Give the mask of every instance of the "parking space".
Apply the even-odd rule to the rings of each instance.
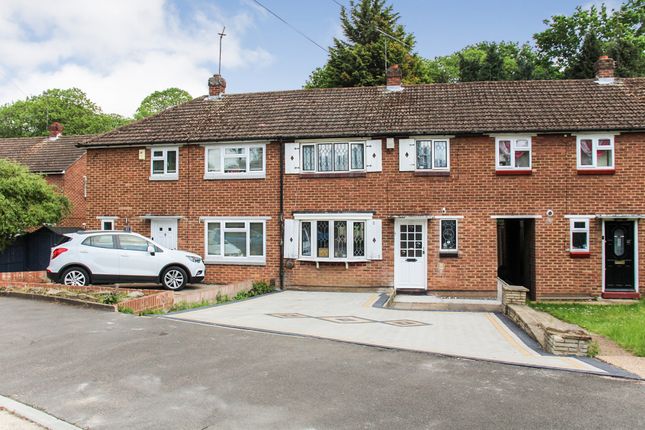
[[[374,306],[379,298],[379,294],[365,293],[338,293],[286,291],[239,302],[168,315],[167,318],[241,328],[317,337],[384,347],[429,352],[510,363],[605,373],[602,369],[593,365],[589,361],[571,357],[558,357],[545,354],[524,340],[500,314],[482,312],[439,312],[395,310]]]

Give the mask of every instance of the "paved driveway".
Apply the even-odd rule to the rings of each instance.
[[[429,352],[512,363],[605,373],[603,369],[593,365],[594,361],[548,355],[528,345],[517,330],[503,316],[484,312],[438,312],[393,310],[373,306],[379,298],[379,294],[365,293],[338,293],[286,291],[240,302],[174,314],[170,318],[228,326],[310,336],[387,347]]]

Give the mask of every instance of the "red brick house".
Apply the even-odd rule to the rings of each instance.
[[[319,89],[224,95],[225,81],[218,75],[209,80],[210,94],[87,141],[89,227],[130,228],[163,243],[202,254],[207,264],[207,282],[222,283],[252,279],[271,279],[287,288],[395,288],[402,291],[422,291],[451,296],[495,296],[498,276],[509,283],[527,286],[534,297],[638,297],[645,270],[645,246],[639,246],[639,237],[645,237],[645,87],[645,78],[613,79],[613,60],[601,57],[598,80],[486,82],[403,86],[393,67],[386,87]]]
[[[43,175],[47,182],[57,187],[59,191],[68,198],[72,206],[70,214],[61,221],[57,226],[66,227],[83,227],[87,219],[86,206],[86,163],[85,150],[76,146],[81,142],[91,137],[90,135],[62,136],[62,125],[55,123],[50,126],[50,137],[0,138],[0,157],[25,165],[31,172]]]

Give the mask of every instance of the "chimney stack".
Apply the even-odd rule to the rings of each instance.
[[[220,97],[224,94],[226,87],[226,82],[224,78],[219,74],[215,74],[210,78],[208,79],[209,95],[211,97]]]
[[[52,140],[57,140],[62,134],[64,127],[61,123],[57,122],[54,122],[48,127],[49,135],[48,139],[54,141]]]
[[[398,64],[394,64],[389,66],[386,73],[386,81],[387,89],[391,91],[398,91],[402,90],[402,72]]]
[[[614,76],[615,66],[615,61],[611,58],[605,55],[604,55],[599,57],[599,58],[594,65],[594,67],[596,74],[596,78],[600,80],[605,79],[609,79],[613,80]]]

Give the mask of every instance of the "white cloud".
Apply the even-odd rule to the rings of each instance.
[[[0,56],[3,60],[0,66],[0,104],[26,97],[23,91],[30,95],[37,94],[49,88],[79,87],[106,112],[132,115],[143,98],[151,92],[173,86],[183,88],[195,96],[207,93],[206,80],[216,70],[219,30],[227,23],[226,37],[222,57],[227,71],[271,63],[273,56],[263,48],[244,48],[241,38],[247,30],[254,26],[253,17],[244,11],[228,17],[217,6],[203,7],[194,12],[178,11],[175,5],[165,0],[67,0],[54,3],[49,0],[1,0],[0,5]]]

